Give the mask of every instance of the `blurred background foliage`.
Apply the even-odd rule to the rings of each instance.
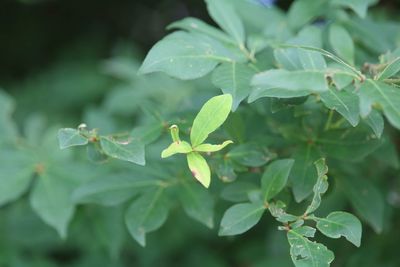
[[[148,77],[137,77],[136,72],[147,50],[168,32],[164,29],[169,23],[188,16],[200,18],[213,25],[202,0],[121,0],[117,1],[97,0],[0,0],[0,86],[15,98],[17,108],[13,116],[22,132],[28,123],[39,115],[47,121],[47,125],[75,127],[81,121],[99,128],[105,133],[129,130],[147,120],[143,114],[151,114],[156,110],[163,114],[190,110],[197,111],[203,101],[218,91],[210,83],[208,78],[189,83],[177,81],[159,73]],[[277,231],[275,223],[265,217],[254,229],[244,235],[230,238],[218,238],[216,229],[211,230],[190,219],[179,209],[172,209],[170,217],[160,231],[150,234],[146,249],[141,247],[133,241],[127,232],[122,217],[127,204],[109,207],[92,204],[80,206],[70,226],[67,239],[63,240],[34,213],[28,202],[28,196],[24,195],[21,199],[0,208],[0,267],[49,266],[190,266],[225,267],[292,266],[288,253],[288,246],[284,235]],[[393,267],[400,266],[398,247],[400,240],[400,228],[387,226],[380,236],[368,229],[362,241],[371,245],[357,249],[346,243],[319,237],[336,252],[337,258],[334,266],[359,267]],[[400,11],[400,1],[387,0],[372,9],[376,18],[390,18],[396,20]],[[395,193],[384,194],[391,206],[386,209],[387,224],[400,225],[400,201]],[[111,172],[113,168],[136,171],[133,167],[120,163],[113,163],[105,167],[94,167],[87,162],[86,171]],[[400,191],[399,179],[395,179],[392,172],[388,172],[386,181],[380,185],[386,193],[389,187]],[[334,195],[327,199],[326,205],[337,205],[342,196]],[[227,204],[217,202],[217,222],[221,216]],[[290,0],[279,0],[276,5],[285,10],[291,4]],[[148,152],[148,157],[157,156],[165,141],[152,149],[157,153]],[[75,158],[86,157],[77,151]],[[368,171],[372,171],[369,165],[365,167]],[[385,154],[374,154],[378,158]],[[205,89],[198,93],[197,88]]]

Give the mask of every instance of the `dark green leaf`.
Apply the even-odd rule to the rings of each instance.
[[[125,216],[125,222],[132,237],[142,246],[146,246],[146,234],[155,230],[162,226],[166,220],[168,215],[169,208],[169,204],[168,200],[165,195],[164,189],[161,187],[156,190],[152,190],[146,193],[132,203],[128,209]]]
[[[282,159],[274,161],[268,165],[261,179],[263,199],[264,201],[268,201],[272,198],[276,196],[285,186],[287,182],[291,169],[294,163],[294,159]]]
[[[214,200],[209,191],[201,187],[196,184],[183,181],[179,192],[179,196],[184,210],[188,216],[202,223],[208,227],[213,229],[214,222],[213,218],[214,208]]]
[[[219,233],[220,236],[232,235],[236,235],[244,233],[257,224],[265,210],[265,206],[261,203],[244,203],[240,204],[237,204],[231,207],[225,212],[221,222]]]
[[[329,214],[326,218],[320,218],[316,219],[317,223],[316,228],[325,235],[331,238],[339,238],[343,236],[349,241],[355,245],[355,246],[359,247],[361,242],[362,228],[361,222],[353,215],[346,212],[342,212],[333,212]]]
[[[329,267],[331,262],[334,260],[334,254],[323,245],[315,242],[310,241],[307,237],[313,237],[316,230],[310,227],[304,226],[294,229],[287,231],[287,236],[290,246],[290,252],[292,260],[296,267]]]

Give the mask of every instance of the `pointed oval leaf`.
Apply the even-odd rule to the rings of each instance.
[[[185,212],[188,216],[202,223],[208,227],[213,229],[214,223],[214,200],[209,191],[204,188],[199,186],[192,182],[183,181],[180,187],[180,191],[179,197]]]
[[[161,156],[162,158],[166,158],[178,153],[186,154],[191,152],[192,150],[192,148],[189,143],[188,143],[184,141],[178,141],[171,143],[171,145],[167,148],[163,150]]]
[[[372,104],[376,104],[380,105],[383,110],[383,112],[386,117],[391,124],[398,129],[400,129],[400,91],[397,87],[391,86],[380,81],[374,81],[368,78],[361,86],[359,91],[360,97],[360,109],[363,116],[368,115],[372,108]]]
[[[223,93],[232,95],[233,99],[232,111],[235,111],[241,102],[247,97],[250,92],[250,81],[252,77],[255,73],[255,71],[246,65],[234,62],[230,63],[224,63],[219,66],[213,71],[212,76],[212,81],[215,86],[221,89]]]
[[[361,222],[358,219],[358,218],[351,214],[346,212],[332,212],[325,218],[318,218],[316,226],[320,232],[327,236],[331,238],[339,238],[343,236],[349,241],[355,245],[355,246],[359,247],[361,242],[362,228]]]
[[[196,32],[204,34],[225,43],[231,44],[235,44],[235,41],[229,36],[224,32],[196,18],[190,17],[188,17],[181,20],[174,22],[166,27],[168,30],[175,29],[180,29],[185,30],[191,32]]]
[[[73,146],[80,146],[88,144],[88,139],[80,134],[79,130],[70,128],[63,128],[58,131],[58,139],[60,148],[63,149]]]
[[[378,2],[378,0],[332,0],[331,3],[332,5],[336,5],[351,9],[359,16],[363,18],[366,16],[368,7]]]
[[[285,186],[287,182],[291,169],[294,163],[294,159],[280,159],[282,160],[277,160],[268,165],[261,179],[263,199],[264,201],[268,201],[272,198],[276,196]]]
[[[237,204],[229,208],[224,214],[221,223],[219,233],[220,236],[236,235],[241,234],[247,231],[255,225],[256,225],[261,218],[266,208],[263,204],[259,202],[260,203],[245,203]]]
[[[231,53],[222,46],[218,41],[203,35],[193,33],[181,32],[175,32],[166,37],[153,46],[147,55],[139,71],[139,73],[165,72],[169,75],[183,80],[199,78],[205,75],[215,68],[219,62],[232,62]]]
[[[235,39],[239,46],[243,46],[245,42],[245,32],[243,24],[240,18],[237,14],[234,8],[229,1],[225,0],[206,0],[208,12],[215,22],[226,32]]]
[[[228,116],[232,106],[232,96],[229,94],[224,94],[212,98],[205,103],[199,112],[194,120],[190,135],[191,143],[194,148],[199,145],[207,138],[210,133],[214,132],[217,128],[221,126]]]
[[[400,72],[400,57],[399,57],[394,60],[378,75],[377,80],[383,80],[391,77],[395,75],[399,72]]]
[[[347,30],[341,26],[337,24],[332,24],[329,30],[329,41],[333,49],[336,53],[339,56],[351,64],[354,64],[354,44],[351,36]]]
[[[101,136],[100,141],[101,147],[105,154],[113,158],[122,160],[127,161],[141,165],[145,165],[145,158],[144,145],[139,142],[133,141],[127,144],[123,144],[116,141],[108,137]]]
[[[205,159],[199,153],[195,152],[191,152],[187,154],[187,160],[190,171],[191,170],[192,174],[204,187],[208,188],[210,184],[211,176],[210,169]]]
[[[357,95],[344,89],[340,91],[331,86],[329,90],[320,94],[321,99],[325,106],[331,109],[335,110],[339,113],[354,127],[358,125],[360,118],[359,103],[359,99]]]
[[[221,150],[230,144],[234,143],[232,142],[234,141],[228,140],[218,145],[207,144],[203,144],[199,145],[193,149],[195,150],[193,151],[202,152],[216,152]]]
[[[162,226],[166,220],[168,216],[169,204],[168,200],[165,195],[164,189],[161,187],[157,189],[149,191],[133,202],[128,209],[125,215],[125,222],[130,233],[135,240],[142,246],[146,246],[146,233],[148,233],[156,230]]]

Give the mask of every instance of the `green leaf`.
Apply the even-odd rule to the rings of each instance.
[[[262,203],[240,203],[242,204],[237,204],[229,208],[224,214],[221,222],[220,229],[218,234],[221,236],[236,235],[241,234],[247,231],[259,222],[266,208]]]
[[[74,203],[95,203],[107,206],[113,206],[121,203],[131,198],[145,188],[160,186],[161,181],[150,177],[142,171],[139,177],[139,168],[138,172],[130,173],[108,174],[109,173],[103,174],[99,177],[84,184],[74,190],[71,198]]]
[[[113,158],[122,160],[127,161],[141,165],[145,164],[144,150],[144,146],[142,143],[133,141],[127,144],[121,143],[108,137],[101,136],[100,141],[101,147],[105,154]]]
[[[194,151],[201,152],[216,152],[221,150],[230,144],[234,143],[230,140],[228,140],[219,145],[205,144],[201,144],[194,148]]]
[[[339,238],[343,236],[349,241],[355,245],[355,246],[359,247],[361,242],[362,228],[361,222],[353,215],[346,212],[342,212],[333,212],[329,214],[326,218],[316,218],[317,223],[316,226],[319,231],[325,235],[331,238]]]
[[[214,209],[214,200],[209,191],[203,188],[192,182],[183,181],[182,184],[179,188],[179,197],[185,212],[188,216],[202,223],[208,227],[213,229],[214,221],[213,217]]]
[[[397,58],[389,63],[383,71],[378,75],[376,79],[379,80],[384,80],[389,78],[395,75],[400,72],[400,57]]]
[[[254,88],[249,97],[249,102],[252,102],[261,97],[268,95],[268,91],[272,89],[276,89],[276,91],[287,91],[292,94],[285,97],[295,97],[304,96],[313,92],[323,92],[329,90],[328,87],[324,72],[317,70],[307,70],[289,71],[281,69],[273,69],[255,75],[253,78],[251,83]]]
[[[364,118],[365,123],[372,129],[375,135],[380,139],[384,130],[384,121],[383,117],[380,112],[379,112],[375,110],[371,110],[371,111],[366,118]]]
[[[75,205],[71,200],[72,191],[77,187],[78,183],[72,175],[71,171],[74,170],[74,165],[66,165],[67,169],[61,169],[57,167],[51,167],[39,176],[30,195],[30,204],[37,214],[49,225],[55,228],[62,238],[66,238],[68,225],[73,216],[75,209]]]
[[[296,221],[298,221],[298,216],[286,213],[287,212],[283,209],[287,206],[281,201],[277,201],[277,202],[273,203],[275,202],[269,203],[269,204],[268,208],[272,216],[276,218],[276,220],[280,222],[285,223]]]
[[[163,187],[161,187],[156,190],[152,190],[146,193],[132,203],[129,207],[125,215],[125,222],[128,228],[129,232],[136,241],[142,246],[146,246],[146,233],[148,233],[156,230],[162,226],[168,217],[169,205],[168,199],[166,198],[165,193]]]
[[[355,210],[361,218],[368,222],[371,227],[378,233],[382,232],[384,221],[384,216],[385,202],[383,197],[375,185],[372,184],[368,179],[364,179],[360,177],[352,175],[346,175],[343,177],[338,175],[338,180],[340,188],[346,195],[350,203],[351,203]]]
[[[194,79],[204,76],[211,71],[221,62],[232,62],[232,54],[222,46],[218,41],[199,34],[183,32],[176,32],[169,35],[160,41],[150,50],[143,63],[139,71],[139,72],[144,74],[159,71],[167,73],[169,75],[183,80]]]
[[[224,32],[196,18],[188,17],[181,20],[174,22],[167,26],[168,31],[169,30],[174,29],[180,29],[185,30],[191,32],[195,32],[199,33],[204,34],[211,37],[224,43],[233,44],[235,44],[235,41],[229,36]]]
[[[397,103],[400,103],[400,91],[398,88],[391,86],[379,81],[374,81],[369,79],[362,83],[359,91],[360,97],[360,109],[362,116],[368,115],[372,108],[372,105],[377,104],[383,109],[384,114],[392,125],[400,130],[400,105]]]
[[[262,166],[277,156],[270,152],[266,148],[254,143],[247,143],[245,144],[241,144],[236,146],[232,149],[226,154],[226,158],[228,158],[238,164],[251,167],[260,167]]]
[[[232,111],[235,111],[241,102],[247,97],[250,92],[250,81],[252,77],[255,73],[255,71],[246,65],[234,62],[230,63],[224,63],[217,67],[213,72],[212,77],[212,81],[215,86],[221,89],[224,94],[232,94],[233,100]]]
[[[334,260],[334,254],[323,245],[315,242],[310,241],[307,237],[314,237],[315,229],[305,226],[303,226],[298,228],[289,230],[287,233],[287,237],[290,245],[290,252],[292,260],[296,267],[329,267],[331,262]]]
[[[138,141],[144,144],[145,145],[147,145],[154,142],[155,141],[161,136],[163,128],[162,124],[158,122],[154,122],[154,123],[144,125],[137,127],[133,129],[130,135],[134,141]]]
[[[0,206],[4,204],[15,200],[20,197],[23,193],[27,191],[31,182],[33,176],[34,170],[34,163],[31,158],[31,157],[26,151],[6,149],[2,149],[0,156]]]
[[[296,202],[301,202],[311,194],[314,185],[317,180],[317,173],[313,163],[320,157],[319,153],[315,147],[315,146],[309,144],[305,145],[302,145],[297,148],[294,154],[290,156],[296,160],[292,168],[290,175],[290,180],[292,187],[293,192]]]
[[[79,130],[70,128],[64,128],[59,130],[58,134],[58,138],[60,149],[63,149],[74,146],[80,146],[88,144],[88,139],[85,137],[81,135]]]
[[[288,22],[290,27],[294,29],[298,29],[310,22],[324,12],[326,5],[326,1],[301,0],[293,2],[289,9],[287,16],[288,16]]]
[[[325,162],[325,159],[322,158],[320,159],[314,163],[317,170],[318,179],[313,189],[314,195],[312,201],[308,207],[307,208],[305,214],[310,214],[316,210],[317,210],[321,203],[321,197],[327,190],[329,185],[328,182],[328,178],[326,174],[328,173],[328,167]]]
[[[190,144],[184,141],[177,141],[172,143],[171,142],[170,146],[162,151],[161,156],[162,158],[166,158],[178,153],[186,154],[192,152],[192,148]]]
[[[320,94],[321,99],[324,105],[330,109],[335,110],[339,113],[354,127],[358,125],[360,118],[359,103],[359,99],[357,95],[349,91],[344,89],[342,90],[338,90],[331,86],[329,90]]]
[[[354,65],[354,44],[351,36],[347,30],[341,26],[337,24],[333,24],[330,26],[329,33],[329,41],[335,53],[349,63],[353,65]]]
[[[194,120],[190,135],[191,143],[194,148],[199,145],[207,138],[210,133],[214,132],[217,128],[221,126],[228,116],[232,106],[232,96],[228,94],[224,94],[212,98],[207,101],[203,106],[199,112]]]
[[[221,193],[221,198],[232,202],[240,202],[249,201],[249,194],[251,194],[251,192],[259,190],[258,186],[252,183],[242,182],[237,182],[231,183],[226,185],[223,189]]]
[[[262,189],[263,200],[268,201],[272,198],[276,196],[285,186],[287,182],[291,169],[294,163],[294,159],[282,159],[274,161],[268,165],[261,179]]]
[[[208,12],[215,22],[226,32],[233,37],[239,46],[244,46],[245,40],[245,32],[243,24],[240,18],[237,14],[234,8],[229,1],[225,0],[206,0]]]
[[[190,171],[191,170],[192,174],[204,187],[208,188],[210,184],[211,176],[210,169],[206,161],[199,153],[195,152],[191,152],[187,154],[187,160]]]
[[[371,134],[363,128],[352,128],[347,130],[345,136],[342,131],[338,130],[325,132],[315,140],[316,144],[320,145],[322,151],[324,151],[329,157],[336,158],[342,160],[347,160],[351,162],[360,161],[373,152],[382,145],[382,140],[374,136],[371,136]]]
[[[335,5],[343,7],[352,9],[356,14],[362,18],[366,17],[368,7],[378,2],[378,0],[332,0],[330,4]]]

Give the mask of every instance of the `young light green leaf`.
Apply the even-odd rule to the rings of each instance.
[[[241,234],[247,231],[255,225],[256,225],[261,218],[266,208],[260,201],[259,203],[245,203],[237,204],[229,208],[224,214],[221,222],[220,229],[218,234],[221,236],[236,235]]]
[[[172,143],[171,144],[168,148],[167,148],[163,150],[161,156],[162,158],[166,158],[178,153],[186,154],[191,152],[192,150],[192,148],[190,144],[185,141],[177,141]]]
[[[215,22],[226,32],[235,39],[238,45],[243,47],[245,42],[245,32],[243,24],[240,18],[237,14],[234,8],[229,1],[225,0],[206,0],[208,12]]]
[[[232,62],[231,53],[222,46],[218,41],[199,34],[183,32],[174,32],[160,41],[150,50],[143,63],[139,71],[139,72],[144,74],[159,71],[164,72],[171,76],[185,80],[198,78],[204,76],[215,68],[219,62]]]
[[[333,24],[330,26],[329,33],[329,42],[336,54],[351,64],[354,65],[354,44],[351,36],[347,30],[341,26],[337,24]]]
[[[400,72],[400,57],[398,57],[387,65],[385,69],[378,75],[376,79],[379,80],[384,80],[389,78],[395,75]]]
[[[221,126],[228,116],[232,106],[232,96],[229,94],[224,94],[212,98],[207,101],[203,106],[199,112],[194,120],[190,135],[190,138],[192,146],[195,147],[201,144],[207,138],[210,133],[214,132],[217,128]]]
[[[139,142],[133,141],[127,144],[123,144],[108,137],[101,136],[100,141],[101,147],[105,154],[113,158],[122,160],[127,161],[141,165],[145,165],[144,149],[144,145]]]
[[[125,215],[125,222],[130,233],[135,240],[142,246],[146,246],[146,234],[155,230],[162,226],[162,225],[166,220],[168,216],[169,207],[169,203],[164,191],[163,187],[153,190],[147,192],[138,199],[133,202],[128,209]]]
[[[80,146],[88,144],[88,139],[80,134],[80,131],[76,129],[68,128],[63,128],[58,131],[58,139],[60,148],[63,149],[73,146]]]
[[[322,244],[310,241],[307,237],[314,237],[315,229],[305,226],[303,226],[298,228],[292,229],[287,232],[287,236],[290,246],[290,252],[292,260],[296,267],[329,267],[331,262],[334,260],[334,256],[333,252],[329,250]]]
[[[180,29],[185,30],[191,32],[195,32],[207,35],[224,43],[232,44],[236,44],[234,39],[233,39],[228,35],[220,30],[196,18],[190,17],[188,17],[181,20],[174,22],[166,27],[168,30],[175,29]]]
[[[202,223],[208,227],[213,229],[214,223],[213,215],[214,213],[214,200],[209,191],[203,188],[192,182],[183,181],[181,184],[179,197],[184,210],[187,215],[192,218]]]
[[[359,103],[359,99],[357,95],[344,89],[340,91],[331,86],[329,90],[320,94],[321,99],[324,105],[330,109],[335,110],[339,113],[354,127],[358,125],[360,118]]]
[[[230,140],[226,140],[228,141],[224,141],[222,144],[218,145],[206,144],[201,144],[194,148],[194,151],[201,152],[216,152],[221,150],[230,144],[231,144],[234,142]]]
[[[206,161],[203,156],[196,152],[191,152],[187,154],[187,160],[190,171],[191,170],[192,174],[204,187],[208,188],[210,184],[211,176],[210,169]]]
[[[327,236],[331,238],[339,238],[343,236],[349,241],[355,245],[355,246],[359,247],[361,242],[362,228],[361,222],[353,215],[346,212],[342,212],[333,212],[329,214],[326,218],[317,218],[315,219],[317,223],[316,226],[320,232]]]
[[[315,167],[313,163],[320,157],[318,150],[312,144],[308,144],[299,146],[295,152],[290,156],[295,159],[295,161],[290,174],[290,180],[292,187],[293,192],[296,202],[300,202],[307,198],[312,192],[313,187],[317,180],[317,173]]]
[[[386,84],[380,81],[374,81],[369,79],[362,83],[359,91],[360,97],[360,109],[362,116],[368,115],[372,108],[372,104],[378,104],[383,109],[383,113],[391,124],[396,128],[400,129],[400,105],[397,103],[400,103],[400,90],[397,88]]]
[[[366,16],[368,7],[378,2],[378,0],[332,0],[331,3],[333,5],[341,6],[343,7],[352,9],[356,14],[362,18],[364,18]]]
[[[364,179],[360,177],[352,175],[348,175],[339,178],[338,183],[341,189],[346,195],[349,201],[352,205],[361,218],[367,221],[378,234],[383,230],[385,202],[382,195],[379,191],[368,179]]]
[[[313,189],[314,195],[311,203],[310,204],[307,208],[305,214],[309,214],[317,210],[321,203],[321,196],[327,191],[328,187],[328,178],[326,174],[328,173],[328,168],[325,162],[325,159],[322,158],[320,159],[314,163],[317,170],[318,179]]]
[[[261,179],[262,189],[263,200],[267,202],[272,198],[276,196],[285,186],[287,182],[291,169],[294,163],[294,159],[282,159],[274,161],[268,165]]]
[[[235,111],[239,105],[248,95],[250,91],[250,81],[252,77],[255,73],[255,71],[246,65],[234,62],[230,63],[224,63],[219,66],[213,71],[212,76],[212,81],[215,86],[221,89],[224,94],[232,94],[233,100],[232,111]]]

